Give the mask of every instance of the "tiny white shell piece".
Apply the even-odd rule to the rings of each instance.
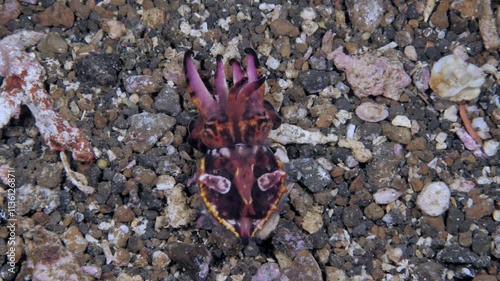
[[[391,122],[392,125],[395,126],[410,128],[411,128],[411,120],[407,117],[403,115],[397,115]]]
[[[373,196],[375,203],[380,204],[388,204],[394,201],[400,196],[401,196],[402,192],[399,191],[391,188],[382,188],[377,191]]]
[[[465,179],[460,177],[460,178],[455,179],[450,185],[450,189],[454,191],[464,192],[468,192],[472,190],[475,186],[475,184],[473,181]]]
[[[493,213],[493,220],[499,222],[500,220],[500,210],[495,210]]]
[[[484,141],[483,148],[483,149],[486,155],[491,156],[489,157],[496,155],[498,151],[500,146],[500,142],[497,141],[492,139],[485,142]]]
[[[383,120],[387,118],[388,116],[388,112],[387,108],[383,105],[372,102],[365,102],[357,107],[355,111],[356,115],[361,119],[368,122],[378,122]]]
[[[450,190],[447,185],[443,182],[434,182],[424,186],[424,187],[418,196],[417,201],[417,205],[422,211],[424,213],[430,216],[439,216],[443,214],[449,207],[450,200],[451,194]]]
[[[490,131],[490,129],[483,117],[477,117],[472,120],[472,125],[474,129],[475,129],[477,133],[481,138],[482,139],[486,139],[491,138]]]

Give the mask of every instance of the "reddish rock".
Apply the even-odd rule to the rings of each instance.
[[[62,26],[66,28],[70,28],[73,26],[75,18],[74,13],[64,4],[57,2],[42,12],[35,17],[40,25],[49,27],[54,26]]]
[[[346,5],[348,10],[349,16],[353,25],[359,30],[365,32],[371,32],[375,30],[380,24],[383,18],[384,12],[383,4],[381,0],[347,0]]]
[[[436,11],[431,15],[430,20],[435,26],[441,29],[445,29],[449,27],[449,23],[447,14],[450,4],[450,0],[445,0],[440,3],[436,9]]]
[[[481,219],[482,217],[487,216],[492,214],[495,208],[492,200],[488,198],[487,199],[479,198],[474,198],[474,201],[473,205],[469,208],[467,208],[465,213],[467,218],[477,219]]]
[[[0,6],[0,25],[4,25],[8,23],[10,20],[15,19],[20,15],[21,11],[19,2],[15,0],[7,0],[4,4]]]
[[[121,206],[117,208],[113,217],[116,222],[132,222],[135,217],[135,215],[133,211],[129,208],[125,206]]]
[[[276,36],[284,36],[295,37],[299,35],[299,31],[298,27],[297,27],[290,22],[284,19],[280,18],[271,23],[270,26],[272,33]]]
[[[92,10],[91,6],[88,4],[83,4],[78,0],[70,0],[69,2],[69,6],[70,8],[75,14],[78,18],[85,20],[89,17],[90,13]]]

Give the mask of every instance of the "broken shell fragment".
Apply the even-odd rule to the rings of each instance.
[[[417,205],[422,211],[424,213],[430,216],[439,216],[445,212],[449,207],[450,200],[451,194],[449,187],[443,182],[434,182],[424,186],[424,187],[418,196],[417,201]]]
[[[403,115],[397,115],[391,122],[392,125],[395,126],[410,128],[412,127],[411,122],[411,120],[407,117]]]
[[[373,196],[374,200],[377,204],[388,204],[394,201],[400,196],[403,194],[399,191],[391,188],[382,188],[377,191]]]
[[[383,105],[372,102],[365,102],[358,106],[355,111],[357,116],[361,119],[368,122],[378,122],[383,120],[387,118],[389,113],[388,112],[387,108]]]
[[[352,139],[340,139],[337,146],[351,149],[353,155],[356,160],[362,163],[365,163],[372,159],[373,156],[370,150],[366,148],[362,142]]]
[[[487,139],[491,138],[490,131],[490,129],[483,117],[477,117],[472,120],[472,126],[481,139]]]
[[[497,141],[492,139],[485,142],[484,141],[483,148],[483,149],[486,155],[491,157],[497,154],[499,150],[500,144],[500,142]]]
[[[451,54],[442,58],[435,63],[431,71],[430,86],[435,93],[441,98],[456,101],[470,100],[474,99],[479,95],[481,86],[485,81],[485,74],[482,69],[472,64],[467,63],[458,56],[453,54]]]

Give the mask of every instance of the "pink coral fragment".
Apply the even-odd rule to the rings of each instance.
[[[337,68],[345,72],[348,81],[356,96],[360,98],[366,97],[370,95],[376,96],[380,95],[398,101],[402,90],[412,82],[410,76],[404,71],[402,63],[394,59],[389,58],[368,53],[357,56],[350,56],[343,53],[342,47],[340,47],[328,55],[328,59],[332,59]]]
[[[8,36],[0,41],[0,75],[6,77],[3,84],[0,89],[0,128],[6,125],[12,117],[18,118],[20,111],[20,105],[24,104],[28,106],[36,120],[36,124],[45,142],[51,149],[60,151],[68,149],[72,151],[74,160],[88,162],[93,160],[94,156],[93,150],[88,140],[80,129],[72,127],[63,117],[53,110],[52,99],[45,90],[43,82],[45,74],[45,70],[36,60],[35,55],[24,52],[24,48],[35,45],[45,34],[31,31],[23,31],[12,35]]]
[[[459,138],[463,143],[466,149],[473,151],[475,156],[480,157],[484,157],[484,155],[485,155],[481,149],[481,145],[477,143],[471,135],[465,130],[461,128],[456,129],[456,133]]]
[[[460,128],[458,128],[456,132],[457,135],[463,143],[466,149],[473,151],[480,148],[480,145],[464,130]]]

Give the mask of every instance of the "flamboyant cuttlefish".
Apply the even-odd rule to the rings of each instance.
[[[254,49],[246,48],[247,68],[245,72],[239,62],[234,59],[230,60],[233,74],[233,83],[231,87],[227,85],[222,57],[218,55],[212,96],[199,75],[193,62],[193,51],[186,51],[184,58],[184,69],[190,95],[200,114],[190,128],[190,135],[188,141],[195,148],[207,154],[199,161],[197,179],[200,195],[208,210],[218,222],[247,244],[250,237],[254,236],[278,210],[278,204],[287,192],[284,183],[286,176],[282,162],[277,159],[266,143],[270,131],[279,127],[282,121],[270,103],[264,100],[265,84],[266,78],[259,73],[259,62]]]

